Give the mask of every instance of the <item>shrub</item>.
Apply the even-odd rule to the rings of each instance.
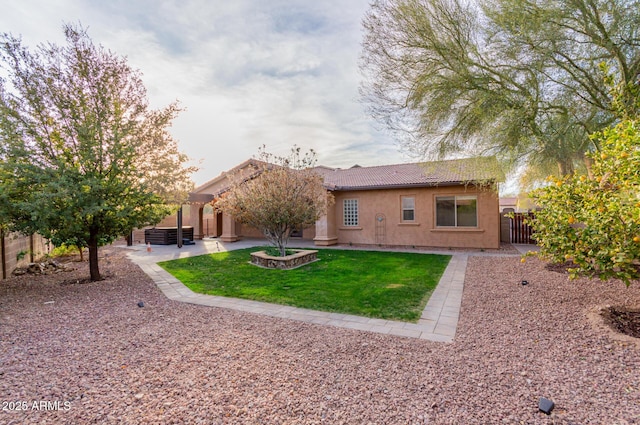
[[[548,186],[534,191],[529,195],[541,209],[530,223],[535,231],[535,238],[541,249],[541,257],[556,263],[568,261],[574,264],[569,269],[570,277],[574,278],[580,275],[596,276],[603,280],[614,278],[623,280],[627,285],[640,277],[640,138],[639,119],[626,119],[616,125],[592,136],[600,144],[600,151],[590,154],[593,163],[590,175],[575,175],[557,179],[552,177],[548,178]]]

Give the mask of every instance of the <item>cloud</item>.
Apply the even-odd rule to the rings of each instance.
[[[23,35],[28,45],[46,41],[62,42],[62,22],[79,22],[87,28],[94,41],[127,58],[130,65],[141,71],[152,107],[160,108],[177,99],[185,109],[175,121],[172,131],[182,150],[196,160],[202,160],[201,169],[194,177],[197,183],[202,183],[254,155],[263,144],[273,153],[285,155],[294,143],[304,149],[313,148],[318,152],[320,162],[330,166],[370,165],[402,161],[406,159],[387,135],[378,131],[358,100],[359,73],[357,63],[360,52],[361,20],[368,7],[368,0],[351,0],[347,2],[335,0],[276,0],[265,2],[259,0],[213,1],[202,0],[168,1],[144,1],[116,0],[105,2],[82,0],[62,0],[54,3],[43,0],[24,0],[6,5],[0,18],[0,26],[8,32]]]

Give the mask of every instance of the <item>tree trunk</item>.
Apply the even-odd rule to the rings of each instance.
[[[593,163],[593,159],[590,157],[586,155],[584,157],[584,161],[587,172],[589,179],[593,179],[594,178],[592,168]]]
[[[278,235],[274,237],[274,241],[277,248],[280,256],[285,256],[286,254],[286,246],[283,239],[282,234],[278,234]]]
[[[90,277],[91,281],[98,281],[102,280],[99,270],[98,257],[98,238],[94,231],[90,230],[90,234],[88,242],[89,255],[89,259]]]
[[[568,160],[558,160],[557,163],[560,176],[563,177],[568,175],[572,175],[574,172],[573,165],[570,159]]]

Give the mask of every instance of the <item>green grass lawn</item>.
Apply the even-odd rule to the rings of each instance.
[[[195,292],[206,294],[255,300],[317,310],[344,313],[384,319],[416,322],[450,260],[451,256],[410,253],[322,249],[318,253],[319,261],[291,270],[271,270],[260,268],[249,263],[250,253],[263,249],[257,247],[173,260],[158,264]]]

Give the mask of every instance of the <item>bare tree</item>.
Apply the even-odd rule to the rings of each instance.
[[[233,183],[230,189],[216,205],[216,207],[240,222],[262,230],[265,236],[279,251],[283,257],[286,252],[286,247],[292,231],[299,230],[314,224],[322,215],[326,214],[328,206],[333,202],[333,196],[323,187],[323,178],[312,170],[316,160],[316,153],[312,150],[302,156],[299,147],[294,147],[288,157],[278,157],[265,152],[263,147],[256,163],[249,170],[239,171],[230,177]]]

